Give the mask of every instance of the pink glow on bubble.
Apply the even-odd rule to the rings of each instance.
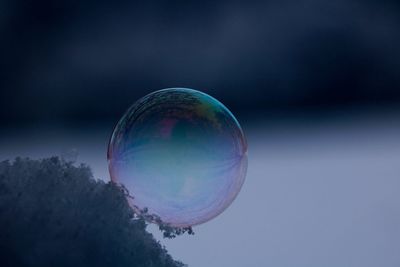
[[[161,127],[160,132],[162,138],[167,138],[171,136],[172,131],[174,127],[178,121],[177,119],[170,118],[166,118],[161,121],[160,122]]]

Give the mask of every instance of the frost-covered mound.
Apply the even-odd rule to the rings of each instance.
[[[147,224],[141,219],[134,219],[134,215],[128,205],[122,191],[112,184],[94,180],[89,168],[83,165],[77,166],[54,157],[49,159],[37,160],[17,158],[14,162],[5,161],[0,163],[0,266],[5,267],[20,267],[24,266],[41,267],[162,267],[184,266],[183,264],[175,261],[168,255],[166,250],[145,229]]]

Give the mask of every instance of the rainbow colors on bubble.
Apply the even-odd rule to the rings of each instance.
[[[138,212],[146,210],[160,218],[163,222],[175,227],[187,227],[203,223],[215,217],[226,209],[232,202],[240,191],[246,175],[247,165],[247,144],[242,130],[238,122],[230,111],[224,105],[214,98],[199,91],[183,88],[171,88],[154,92],[137,101],[123,116],[116,126],[111,137],[108,149],[108,161],[112,181],[125,187],[129,194],[129,205]]]

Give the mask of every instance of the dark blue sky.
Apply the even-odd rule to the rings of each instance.
[[[0,32],[2,41],[0,45],[1,68],[0,83],[0,118],[4,123],[13,125],[64,122],[115,121],[130,104],[146,93],[168,87],[188,87],[204,91],[218,98],[236,113],[256,111],[281,111],[314,108],[323,109],[364,106],[381,107],[398,104],[400,100],[400,31],[400,5],[394,1],[310,1],[203,1],[199,2],[177,1],[23,1],[16,0],[0,2]]]

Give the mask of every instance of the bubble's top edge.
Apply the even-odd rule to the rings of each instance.
[[[228,113],[235,123],[239,129],[241,134],[245,152],[246,154],[248,150],[248,144],[246,136],[241,125],[237,119],[231,111],[221,102],[217,99],[210,95],[204,92],[195,89],[184,87],[167,87],[169,88],[165,88],[157,90],[156,90],[145,95],[134,102],[123,114],[123,115],[120,120],[118,120],[114,126],[108,141],[107,152],[107,158],[109,158],[110,149],[110,145],[115,131],[125,114],[127,114],[129,111],[135,104],[143,99],[148,98],[148,97],[159,93],[172,91],[179,91],[189,93],[193,93],[197,94],[214,102],[223,107],[224,111]]]

